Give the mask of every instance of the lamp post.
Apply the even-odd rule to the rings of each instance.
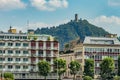
[[[93,52],[94,58],[94,80],[95,80],[95,70],[96,72],[95,68],[96,70],[95,64],[96,60],[95,62],[95,56],[97,55],[96,51],[94,54]]]
[[[93,56],[94,54],[94,80],[95,80],[95,56],[96,54],[94,52]]]
[[[3,80],[4,76],[3,69],[3,52],[2,54],[2,69],[1,76],[1,80]]]

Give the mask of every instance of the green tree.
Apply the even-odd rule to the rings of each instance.
[[[118,57],[118,76],[120,76],[120,54]]]
[[[5,73],[4,72],[4,76],[5,80],[14,80],[14,75],[11,73],[7,73],[9,72]]]
[[[48,75],[50,71],[50,64],[46,61],[41,61],[38,63],[38,67],[39,71],[38,71],[40,75],[44,76],[44,79],[46,80],[46,78]]]
[[[112,58],[108,57],[106,58],[104,58],[100,65],[100,70],[101,78],[104,80],[109,79],[107,80],[111,80],[113,77],[113,72],[115,67],[114,66],[114,60]]]
[[[114,80],[120,80],[120,76],[116,76],[115,75]]]
[[[94,77],[94,63],[93,59],[86,59],[85,62],[84,71],[84,75],[87,76]]]
[[[54,69],[55,67],[54,71],[58,74],[59,78],[59,80],[61,80],[61,76],[66,70],[66,61],[62,59],[55,59],[54,62]]]
[[[92,77],[89,76],[85,76],[83,80],[92,80]]]
[[[80,70],[80,63],[77,61],[71,61],[69,66],[70,70],[70,72],[73,76],[74,74],[73,80],[75,80],[75,76]]]

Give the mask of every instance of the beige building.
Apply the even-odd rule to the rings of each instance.
[[[94,69],[95,78],[99,78],[98,77],[100,73],[100,64],[102,60],[106,57],[112,57],[114,60],[115,69],[115,73],[117,73],[118,65],[117,60],[118,62],[118,55],[120,55],[120,41],[117,39],[116,34],[110,35],[112,34],[108,35],[104,37],[85,37],[85,38],[84,42],[80,44],[75,46],[73,49],[74,52],[72,53],[60,55],[60,58],[65,59],[67,63],[67,70],[65,74],[64,73],[64,77],[68,77],[70,78],[71,76],[70,71],[68,67],[69,63],[74,60],[76,60],[80,62],[82,66],[82,70],[80,74],[83,74],[84,68],[84,63],[85,59],[93,59],[95,63],[94,64],[95,68]]]
[[[112,37],[114,36],[108,36],[104,37],[85,37],[85,39],[83,43],[83,48],[84,58],[87,59],[94,59],[95,64],[94,62],[95,69],[94,67],[94,73],[96,78],[99,76],[100,72],[100,64],[102,60],[106,57],[110,57],[114,59],[115,67],[115,73],[117,73],[117,68],[118,70],[117,65],[118,67],[117,59],[118,61],[118,55],[120,55],[120,43],[116,36]]]
[[[81,69],[79,73],[78,71],[78,75],[77,73],[76,77],[81,77],[83,73],[82,73],[84,69],[84,61],[83,50],[82,52],[83,48],[82,45],[78,45],[74,48],[73,49],[74,52],[66,54],[59,55],[61,56],[59,57],[65,60],[66,60],[67,68],[67,69],[63,76],[65,77],[63,78],[73,78],[73,77],[70,73],[70,71],[69,66],[70,62],[75,60],[79,61],[81,65]]]

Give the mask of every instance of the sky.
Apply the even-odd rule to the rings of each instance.
[[[25,31],[28,29],[35,29],[45,27],[50,27],[55,26],[69,22],[70,20],[74,20],[74,14],[78,13],[79,18],[80,20],[80,18],[88,20],[89,22],[90,23],[103,28],[107,31],[114,34],[118,34],[119,37],[120,35],[120,0],[0,0],[0,31],[7,31],[9,28],[11,26],[19,31],[20,30]]]

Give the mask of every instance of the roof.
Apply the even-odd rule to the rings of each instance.
[[[92,37],[86,36],[88,37],[85,37],[83,44],[120,44],[120,41],[115,37],[116,38],[103,37]]]

